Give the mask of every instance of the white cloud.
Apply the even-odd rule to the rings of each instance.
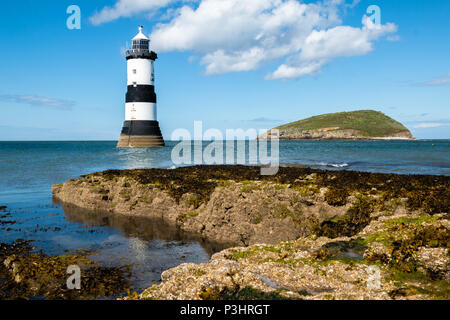
[[[356,28],[348,26],[339,26],[326,30],[316,31],[315,29],[306,39],[300,55],[301,60],[305,60],[328,59],[336,57],[341,57],[363,55],[373,50],[373,46],[372,41],[387,33],[396,32],[396,26],[392,24],[380,25],[375,25],[368,17],[364,16],[362,28]]]
[[[441,86],[445,85],[450,84],[450,74],[448,74],[439,77],[433,80],[417,83],[413,85],[417,86]]]
[[[67,100],[59,99],[48,97],[33,95],[16,95],[2,94],[0,96],[0,100],[9,102],[13,102],[21,104],[27,104],[32,106],[36,106],[48,108],[64,110],[68,110],[72,108],[75,104],[75,102]]]
[[[283,61],[275,71],[267,75],[265,79],[289,79],[318,73],[324,65],[328,64],[333,58],[363,55],[373,50],[373,42],[385,35],[395,33],[397,28],[394,24],[376,25],[368,18],[364,16],[361,28],[342,25],[341,17],[342,11],[360,2],[352,0],[325,0],[307,4],[299,0],[199,0],[197,5],[183,5],[177,9],[169,8],[170,14],[165,16],[169,21],[155,25],[151,35],[152,47],[156,52],[189,51],[200,58],[200,64],[205,65],[205,74],[218,74],[243,71],[255,70],[270,62]],[[119,0],[113,8],[106,7],[90,20],[94,23],[102,23],[123,16],[129,16],[138,12],[153,10],[182,0]]]
[[[305,75],[312,75],[318,73],[322,67],[328,62],[325,60],[320,60],[315,62],[305,63],[302,65],[295,66],[291,66],[284,64],[280,65],[274,73],[268,74],[265,78],[266,80],[285,79],[293,79],[301,77]]]
[[[99,12],[90,17],[90,22],[95,25],[97,25],[115,20],[122,17],[129,17],[142,12],[147,12],[161,8],[165,7],[176,0],[120,0],[112,7],[105,7]]]
[[[324,28],[341,22],[337,14],[336,0],[322,5],[306,4],[293,0],[203,0],[196,9],[186,6],[179,10],[179,15],[167,23],[157,25],[151,34],[152,46],[158,51],[185,51],[189,50],[203,55],[200,63],[206,65],[206,74],[218,74],[228,72],[255,70],[261,66],[263,62],[283,58],[300,50],[302,44],[314,28]]]
[[[300,53],[290,59],[290,63],[280,65],[276,71],[266,76],[268,80],[279,79],[288,79],[297,78],[309,74],[314,74],[320,71],[320,69],[334,58],[341,57],[347,57],[364,55],[373,50],[373,41],[387,34],[396,32],[397,28],[394,24],[390,23],[383,25],[376,25],[365,15],[362,21],[363,25],[362,28],[358,28],[347,26],[338,26],[324,30],[313,30],[303,43]]]
[[[205,55],[202,59],[200,63],[206,65],[206,74],[218,74],[230,72],[246,71],[251,70],[257,69],[260,64],[265,58],[265,51],[261,48],[255,47],[245,51],[240,52],[236,52],[229,54],[225,53],[223,50],[219,50],[212,53]]]
[[[427,122],[425,123],[420,123],[414,126],[414,129],[422,129],[433,128],[447,126],[449,125],[445,123]]]

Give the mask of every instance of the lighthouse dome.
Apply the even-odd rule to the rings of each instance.
[[[143,26],[139,26],[139,33],[131,40],[149,40],[149,38],[145,36],[142,32],[143,28]]]

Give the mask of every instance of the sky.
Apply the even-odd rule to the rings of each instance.
[[[203,121],[203,129],[216,128],[220,130],[243,128],[268,129],[281,124],[324,113],[369,109],[381,111],[406,125],[418,139],[450,139],[450,18],[450,1],[434,0],[386,0],[382,1],[346,0],[303,1],[291,0],[118,0],[98,1],[86,0],[4,1],[0,13],[0,34],[3,48],[0,52],[0,140],[117,140],[124,120],[126,84],[126,63],[124,52],[141,24],[151,40],[151,48],[158,53],[155,69],[158,117],[164,137],[169,140],[174,129],[185,128],[192,132],[194,121]],[[80,10],[80,28],[73,28],[76,24],[70,5],[76,5]]]

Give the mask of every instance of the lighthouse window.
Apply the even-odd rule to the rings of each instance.
[[[149,41],[145,39],[141,40],[133,40],[132,45],[132,49],[141,49],[148,50],[149,48]]]
[[[136,74],[136,69],[133,69],[133,74]]]
[[[149,48],[149,44],[148,40],[140,40],[140,45],[141,49],[147,49]]]

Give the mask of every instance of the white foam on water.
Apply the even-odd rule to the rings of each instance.
[[[347,163],[344,163],[340,164],[329,164],[329,166],[337,168],[342,168],[347,167],[350,165]]]

